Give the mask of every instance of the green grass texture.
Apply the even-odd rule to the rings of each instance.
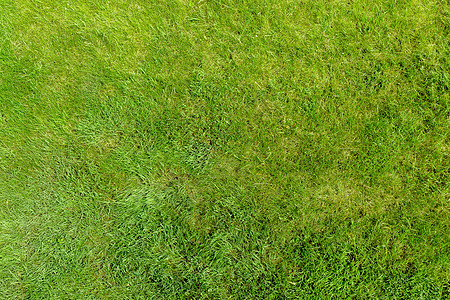
[[[2,0],[0,4],[0,299],[450,299],[450,4],[448,0],[27,0]]]

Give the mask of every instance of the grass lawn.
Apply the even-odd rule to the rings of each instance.
[[[446,0],[120,0],[2,0],[0,4],[0,299],[450,299],[450,3]]]

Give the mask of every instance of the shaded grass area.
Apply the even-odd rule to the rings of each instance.
[[[4,1],[0,14],[0,296],[7,299],[35,298],[216,299],[291,299],[298,298],[447,299],[449,291],[449,49],[449,5],[443,1],[116,1]]]

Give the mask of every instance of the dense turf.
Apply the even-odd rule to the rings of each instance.
[[[450,134],[450,6],[448,1],[374,1],[206,0],[202,1],[146,0],[90,1],[52,0],[3,0],[0,6],[0,298],[9,299],[329,299],[449,299],[450,280],[449,202]]]

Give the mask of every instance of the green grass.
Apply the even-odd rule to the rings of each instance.
[[[448,299],[450,295],[450,184],[450,4],[444,0],[322,1],[136,0],[100,1],[3,0],[0,6],[0,299]]]

